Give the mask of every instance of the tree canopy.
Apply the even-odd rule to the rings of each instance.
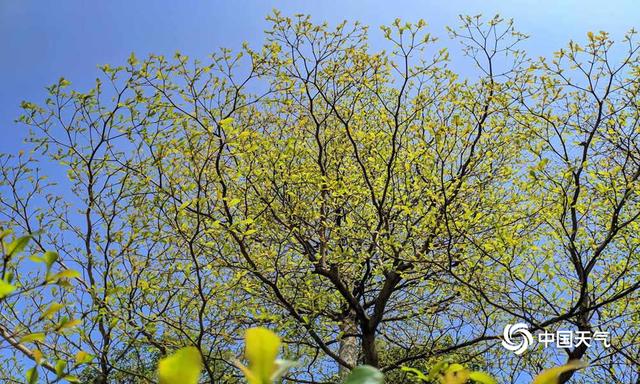
[[[510,20],[465,16],[449,32],[474,70],[466,74],[452,69],[448,47],[429,33],[425,21],[381,27],[388,47],[377,52],[368,45],[368,28],[357,23],[317,24],[304,14],[288,17],[275,12],[263,46],[216,52],[203,62],[182,55],[139,58],[132,54],[125,66],[104,65],[93,89],[74,91],[66,78],[48,88],[50,96],[42,103],[24,102],[21,123],[29,127],[32,152],[1,155],[1,226],[30,236],[23,255],[14,257],[9,234],[3,235],[4,266],[0,289],[1,380],[20,380],[36,360],[40,379],[65,375],[96,383],[154,383],[157,360],[182,346],[194,346],[204,362],[204,383],[239,383],[243,375],[233,363],[240,356],[244,329],[261,326],[279,330],[286,356],[302,362],[283,377],[287,383],[333,382],[360,363],[380,368],[392,383],[409,381],[403,366],[423,368],[447,356],[481,368],[505,382],[518,382],[521,366],[540,370],[549,362],[586,361],[591,366],[578,373],[563,373],[561,383],[579,375],[582,383],[631,383],[640,380],[639,304],[640,274],[640,126],[640,58],[634,30],[616,43],[605,32],[588,33],[584,42],[571,42],[552,57],[531,58],[520,48],[525,37]],[[519,357],[500,346],[501,329],[511,323],[527,323],[532,334],[562,329],[580,332],[610,332],[610,346],[596,343],[569,348],[535,347]]]

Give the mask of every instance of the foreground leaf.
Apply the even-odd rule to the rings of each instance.
[[[41,317],[43,319],[49,319],[56,313],[61,309],[64,308],[64,305],[59,303],[53,303],[44,311]]]
[[[281,341],[277,335],[268,329],[260,327],[256,327],[247,330],[245,334],[245,356],[249,363],[248,368],[238,364],[239,368],[243,371],[247,380],[250,384],[268,384],[272,382],[273,376],[277,373],[278,367],[276,360],[280,349]]]
[[[401,367],[401,371],[407,372],[414,375],[415,378],[423,381],[427,382],[431,381],[431,379],[421,371],[415,368],[409,367]]]
[[[469,379],[475,382],[483,384],[497,384],[497,381],[491,376],[483,372],[478,371],[474,371],[469,373]]]
[[[4,298],[10,294],[14,291],[15,291],[16,287],[1,279],[0,280],[0,299]]]
[[[16,239],[8,245],[6,251],[6,255],[9,256],[9,257],[21,252],[26,246],[29,242],[31,238],[30,234],[25,236],[23,236]]]
[[[543,371],[533,380],[532,384],[558,384],[560,375],[567,372],[583,368],[588,365],[579,360],[571,360],[567,364],[560,366],[554,367]]]
[[[82,364],[90,362],[93,358],[93,356],[86,352],[82,350],[78,352],[77,352],[75,356],[75,360],[76,364]]]
[[[34,342],[44,342],[45,338],[45,334],[43,333],[31,333],[21,338],[20,341],[21,343]]]
[[[451,364],[445,371],[443,375],[440,380],[442,384],[464,384],[470,379],[470,375],[469,371],[460,364]]]
[[[37,366],[32,367],[34,368],[29,369],[26,373],[26,379],[28,384],[36,384],[38,383],[39,375],[37,368]]]
[[[362,365],[357,367],[353,369],[346,379],[345,384],[380,384],[384,382],[384,377],[382,373],[377,369],[371,366],[366,365]]]
[[[78,278],[81,276],[79,272],[74,270],[66,269],[48,278],[48,282],[53,282],[64,279],[69,279]]]
[[[272,381],[276,381],[280,380],[283,375],[290,369],[298,365],[298,362],[295,361],[278,359],[275,363],[276,363],[276,369],[271,378]]]
[[[203,366],[202,358],[198,349],[194,347],[185,347],[177,351],[173,354],[160,360],[157,370],[160,384],[197,384],[199,380]]]

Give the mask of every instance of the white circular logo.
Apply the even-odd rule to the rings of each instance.
[[[526,351],[533,341],[533,336],[528,330],[528,326],[523,323],[518,323],[514,324],[509,324],[504,327],[502,345],[507,349],[513,352],[517,355],[520,355]],[[514,336],[518,340],[514,340]]]

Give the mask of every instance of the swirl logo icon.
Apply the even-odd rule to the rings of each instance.
[[[513,352],[517,355],[523,354],[533,342],[533,335],[529,332],[527,324],[522,323],[518,323],[514,324],[509,324],[505,326],[503,333],[502,345],[507,349]]]

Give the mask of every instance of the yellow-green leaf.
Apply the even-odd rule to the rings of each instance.
[[[451,364],[445,371],[443,375],[440,380],[442,384],[464,384],[470,379],[470,375],[469,371],[460,364]]]
[[[255,327],[247,330],[245,334],[245,356],[249,363],[248,369],[241,367],[250,384],[266,384],[271,383],[271,379],[277,368],[276,360],[280,349],[281,341],[278,335],[267,329],[262,327]]]
[[[66,362],[63,360],[57,360],[55,367],[55,370],[58,377],[63,377],[65,368],[66,368]]]
[[[570,360],[567,364],[547,369],[543,371],[533,380],[532,384],[558,384],[560,375],[564,373],[586,367],[586,364],[579,360]]]
[[[157,370],[160,384],[197,384],[203,367],[202,358],[198,349],[194,347],[186,347],[177,351],[173,354],[160,360]]]
[[[31,237],[30,235],[25,235],[27,236],[23,236],[16,239],[7,246],[6,253],[8,256],[12,256],[20,252],[25,248],[29,241],[30,241]]]
[[[80,273],[74,270],[67,269],[60,272],[48,278],[49,281],[55,281],[65,279],[69,279],[76,278],[80,277]]]
[[[224,119],[219,122],[219,125],[224,129],[226,129],[230,127],[233,122],[233,118],[229,118],[231,117]]]
[[[414,375],[415,378],[423,381],[428,382],[430,381],[429,377],[426,375],[421,371],[415,368],[402,366],[404,367],[401,367],[401,371],[408,372]]]
[[[43,258],[44,262],[46,263],[47,271],[49,271],[55,262],[56,261],[57,261],[59,256],[56,252],[50,251],[48,251],[44,253]]]
[[[59,332],[67,329],[72,328],[82,323],[81,322],[81,321],[77,319],[69,320],[65,318],[58,325],[56,329]]]
[[[32,333],[27,335],[26,335],[20,339],[21,344],[22,343],[33,342],[44,342],[45,338],[45,334],[43,333]]]
[[[30,369],[26,372],[26,376],[27,382],[29,384],[36,384],[38,383],[39,375],[38,373],[37,366],[34,366],[34,367]]]
[[[0,299],[1,299],[7,296],[17,289],[16,288],[16,287],[9,283],[1,279],[0,280]]]
[[[86,352],[81,350],[82,351],[77,352],[75,356],[75,360],[76,364],[82,364],[90,362],[93,358],[93,356]]]
[[[53,303],[44,311],[41,317],[43,319],[48,319],[50,318],[61,309],[64,308],[64,305],[59,303]]]
[[[474,382],[484,384],[497,384],[497,381],[491,376],[483,372],[478,371],[474,371],[469,373],[469,379],[473,381]]]
[[[4,238],[14,232],[12,231],[14,230],[8,229],[4,230],[1,230],[0,233],[0,240],[3,240]]]

